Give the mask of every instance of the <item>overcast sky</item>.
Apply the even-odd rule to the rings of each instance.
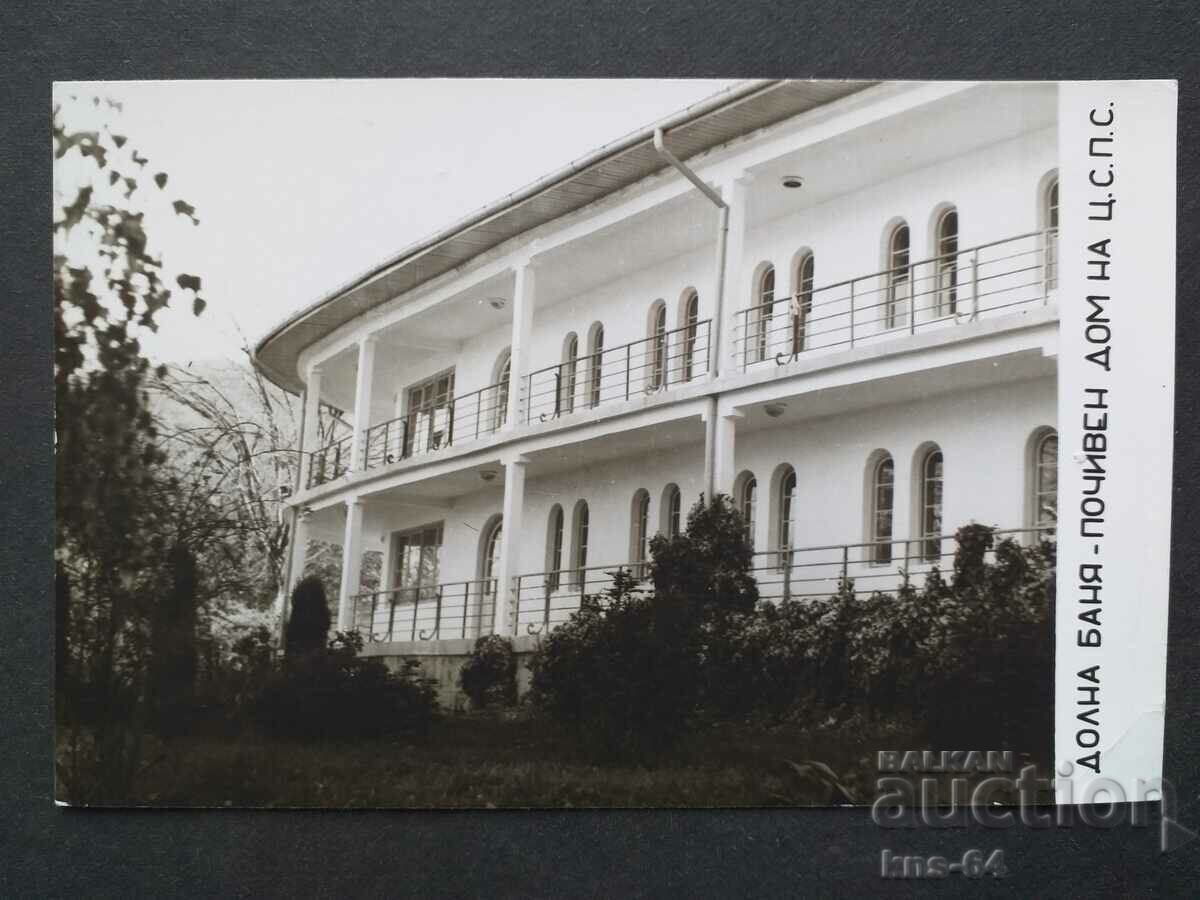
[[[198,321],[179,303],[162,318],[160,333],[147,341],[150,354],[173,362],[234,356],[238,347],[235,322],[253,343],[279,321],[407,245],[584,154],[728,86],[728,81],[399,80],[389,81],[72,83],[56,86],[56,100],[97,95],[123,103],[111,127],[152,161],[149,169],[168,172],[170,199],[183,198],[194,206],[200,223],[148,221],[147,229],[168,270],[200,274],[209,308]]]

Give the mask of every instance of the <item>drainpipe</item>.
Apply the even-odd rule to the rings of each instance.
[[[720,371],[725,279],[726,267],[729,206],[722,197],[670,151],[665,145],[663,129],[656,127],[653,139],[655,149],[664,160],[677,170],[704,194],[719,210],[717,245],[715,307],[711,329],[709,370],[714,381],[719,377]],[[716,476],[715,457],[717,438],[717,422],[718,394],[714,392],[707,397],[708,407],[706,420],[704,470],[705,497],[710,504],[716,493]]]

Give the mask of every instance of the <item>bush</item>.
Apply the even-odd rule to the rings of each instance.
[[[609,760],[631,758],[651,759],[670,749],[685,732],[695,703],[697,682],[696,653],[681,620],[656,597],[636,594],[634,579],[626,572],[617,572],[613,584],[599,603],[586,605],[544,639],[533,656],[531,697],[534,704],[556,721],[576,731],[592,751]]]
[[[325,649],[331,622],[324,585],[317,576],[307,576],[296,585],[291,598],[291,610],[285,631],[285,656],[296,656]]]
[[[727,617],[708,623],[703,634],[703,708],[719,718],[762,711],[775,716],[804,716],[811,721],[852,710],[869,720],[902,717],[923,723],[932,744],[1028,750],[1047,747],[1051,731],[1052,623],[1055,560],[1053,544],[1026,549],[1007,539],[996,544],[991,529],[975,524],[959,529],[953,574],[948,583],[935,568],[920,588],[907,584],[891,594],[857,594],[851,581],[830,598],[764,604],[753,614]],[[994,561],[988,562],[985,555],[994,549]]]
[[[394,673],[380,660],[360,658],[361,636],[338,633],[328,649],[285,659],[279,669],[269,677],[255,704],[258,722],[266,733],[281,737],[335,740],[386,736],[422,732],[437,713],[435,689],[429,680],[419,676],[419,665],[411,660],[400,673]]]
[[[459,678],[460,686],[475,708],[485,708],[491,706],[508,706],[515,703],[517,694],[517,662],[512,643],[508,637],[499,635],[487,635],[476,639],[472,652],[460,671]]]
[[[932,744],[1041,752],[1050,749],[1055,548],[1049,542],[1029,549],[1007,540],[996,543],[991,529],[974,524],[960,529],[951,580],[934,568],[921,588],[907,583],[892,594],[860,594],[849,580],[831,597],[758,604],[737,514],[720,499],[709,507],[692,509],[686,535],[652,543],[654,592],[639,592],[632,576],[619,572],[601,603],[584,607],[542,641],[533,658],[532,700],[553,719],[574,729],[596,749],[616,757],[661,755],[697,722],[761,715],[816,723],[855,716],[865,721],[910,721],[922,723]]]
[[[729,612],[752,613],[758,600],[757,584],[752,574],[753,551],[746,534],[745,521],[725,495],[717,495],[710,505],[700,501],[690,510],[685,531],[670,538],[658,534],[650,541],[652,560],[650,571],[656,595],[676,599],[693,607],[696,614],[717,614]]]

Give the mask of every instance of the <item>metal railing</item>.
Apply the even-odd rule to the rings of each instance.
[[[586,602],[598,602],[606,590],[612,586],[616,572],[626,572],[643,581],[648,575],[648,564],[626,564],[604,565],[520,575],[515,578],[511,613],[512,635],[540,634],[564,622]]]
[[[936,566],[945,571],[952,568],[957,546],[954,535],[937,535],[909,539],[761,551],[754,553],[752,571],[762,600],[782,600],[832,596],[842,583],[852,582],[856,592],[889,592],[924,576]],[[992,531],[996,544],[1007,538],[1028,544],[1043,538],[1053,540],[1055,529],[1043,527]],[[994,549],[988,552],[989,560],[994,553]]]
[[[736,312],[733,339],[735,358],[743,369],[771,360],[780,366],[810,351],[852,347],[934,327],[945,327],[976,320],[1022,306],[1045,304],[1056,283],[1056,229],[1027,233],[817,288],[790,298],[786,297]]]
[[[525,422],[545,421],[580,410],[593,408],[606,403],[652,394],[703,377],[709,370],[710,320],[706,320],[636,341],[609,348],[531,372],[526,378]]]
[[[495,578],[361,593],[351,598],[353,628],[362,634],[365,643],[475,638],[490,633],[492,629],[497,583]]]
[[[366,431],[364,464],[367,469],[383,466],[419,455],[436,451],[492,434],[506,423],[509,384],[505,382],[499,382],[470,393],[451,398],[442,406],[416,410],[405,415],[369,427]]]
[[[348,472],[351,466],[353,435],[348,435],[329,444],[309,454],[309,465],[306,488],[310,489],[337,479]]]
[[[952,569],[957,546],[953,534],[903,540],[832,545],[757,552],[751,569],[762,600],[774,601],[833,596],[843,583],[852,582],[857,592],[889,592],[926,575],[936,566],[945,571]],[[563,623],[586,602],[602,603],[605,591],[611,587],[615,573],[625,571],[641,581],[648,577],[648,564],[625,563],[520,575],[515,579],[512,618],[512,634],[541,634]],[[1054,540],[1054,528],[1002,529],[992,532],[997,543],[1006,538],[1030,545],[1041,538]],[[994,558],[994,549],[987,553],[988,559]]]
[[[952,568],[957,547],[953,534],[888,541],[839,544],[755,552],[751,572],[757,584],[761,600],[781,601],[833,596],[842,584],[852,584],[856,593],[892,592],[911,582],[917,585],[935,566],[948,573]],[[353,626],[369,643],[475,638],[492,632],[498,582],[495,578],[361,593],[351,598]],[[585,604],[603,604],[617,572],[629,574],[648,589],[649,563],[620,563],[517,575],[512,581],[513,593],[507,631],[515,636],[543,634],[566,621]],[[993,530],[995,544],[1008,538],[1026,545],[1055,538],[1054,527]],[[994,545],[985,558],[994,559]]]

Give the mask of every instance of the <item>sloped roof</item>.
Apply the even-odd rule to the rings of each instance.
[[[666,165],[653,146],[653,134],[658,127],[669,133],[672,153],[684,160],[748,133],[870,87],[872,82],[822,81],[755,81],[736,85],[632,134],[604,146],[410,246],[313,303],[272,329],[254,348],[254,363],[268,378],[285,389],[298,393],[304,387],[296,365],[302,350],[376,306],[410,290],[523,233],[579,209],[664,169]]]

